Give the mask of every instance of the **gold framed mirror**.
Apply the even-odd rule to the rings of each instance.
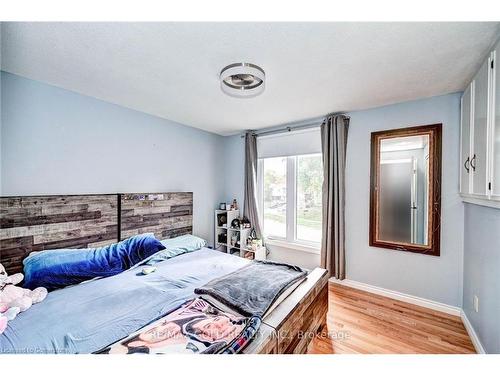
[[[371,134],[370,236],[370,246],[440,256],[440,215],[441,181],[441,162],[442,124],[429,125],[375,132]]]

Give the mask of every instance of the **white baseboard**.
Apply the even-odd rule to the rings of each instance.
[[[464,311],[462,309],[461,314],[461,318],[464,325],[468,333],[475,348],[477,353],[482,354],[486,354],[486,352],[481,343],[478,336],[475,331],[472,325],[468,319]]]
[[[413,304],[457,316],[461,316],[461,308],[449,305],[423,298],[399,292],[375,286],[347,279],[340,280],[331,277],[329,281],[349,287],[380,295],[397,300]]]

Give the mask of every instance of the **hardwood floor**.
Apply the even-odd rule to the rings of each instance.
[[[309,344],[308,353],[327,354],[357,353],[362,354],[392,354],[405,353],[409,354],[468,353],[475,353],[473,345],[460,318],[426,308],[336,284],[329,283],[329,311],[327,317],[327,327]]]

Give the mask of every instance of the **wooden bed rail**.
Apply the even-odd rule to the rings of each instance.
[[[261,327],[255,338],[242,352],[246,354],[293,354],[306,353],[309,344],[317,333],[326,325],[326,316],[328,308],[328,277],[326,269],[316,268],[308,275],[307,279],[265,318]]]

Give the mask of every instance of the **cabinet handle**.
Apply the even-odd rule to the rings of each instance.
[[[469,173],[469,165],[468,167],[469,163],[469,158],[468,156],[464,164],[464,168],[466,169],[467,173]]]
[[[475,171],[476,166],[475,165],[476,154],[475,153],[470,161],[470,165],[473,171]]]

